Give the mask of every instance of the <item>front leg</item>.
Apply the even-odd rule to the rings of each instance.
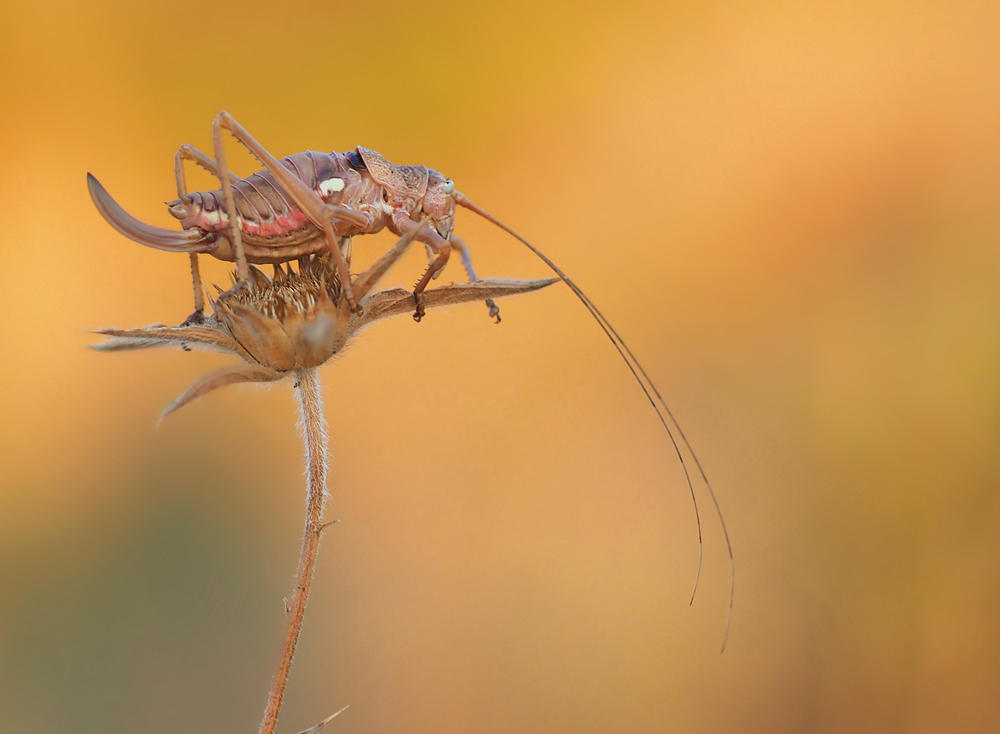
[[[414,221],[404,209],[394,209],[392,216],[393,224],[398,231],[405,235],[414,230],[418,230],[415,238],[431,248],[436,256],[415,286],[413,293],[415,309],[413,316],[414,320],[418,322],[424,317],[425,312],[420,300],[420,296],[430,282],[446,265],[449,259],[451,251],[451,244],[432,229]]]
[[[452,233],[450,240],[453,247],[458,249],[462,262],[470,281],[474,283],[480,280],[477,275],[472,262],[470,253],[468,248],[462,239]],[[495,323],[500,323],[499,310],[492,298],[484,300],[489,310],[489,316],[496,319]]]

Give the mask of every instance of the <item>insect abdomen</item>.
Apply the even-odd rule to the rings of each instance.
[[[284,191],[270,172],[263,170],[248,177],[235,181],[233,185],[234,202],[240,219],[241,229],[251,243],[275,239],[280,241],[318,236],[318,231]],[[341,154],[307,151],[284,158],[281,163],[312,189],[332,203],[337,203],[351,176],[357,177]],[[222,232],[229,226],[222,189],[190,193],[185,199],[171,204],[171,213],[181,219],[183,228],[197,227],[205,231]]]

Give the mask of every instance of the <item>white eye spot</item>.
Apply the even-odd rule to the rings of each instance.
[[[442,191],[446,194],[450,194],[454,192],[455,188],[454,182],[449,179],[442,186]]]
[[[333,178],[322,181],[319,185],[319,189],[323,196],[329,196],[333,193],[342,191],[345,185],[343,180],[340,178]]]

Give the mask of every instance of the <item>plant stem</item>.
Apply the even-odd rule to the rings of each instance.
[[[323,528],[322,516],[326,490],[327,456],[327,440],[320,385],[316,369],[306,369],[295,372],[296,389],[300,407],[307,461],[307,493],[305,523],[295,588],[288,614],[288,624],[278,670],[272,684],[265,713],[260,728],[260,734],[273,734],[301,628]]]

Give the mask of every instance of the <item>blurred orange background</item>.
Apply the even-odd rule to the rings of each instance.
[[[97,215],[83,180],[91,170],[133,215],[176,228],[162,203],[173,198],[172,154],[184,141],[210,152],[212,117],[226,108],[275,154],[371,146],[396,163],[426,163],[543,249],[578,281],[622,333],[672,405],[715,485],[733,537],[738,577],[729,647],[719,656],[730,579],[722,536],[704,495],[705,565],[699,597],[687,606],[698,554],[694,518],[679,467],[653,413],[604,336],[564,285],[501,303],[504,322],[494,327],[480,304],[374,326],[323,376],[333,452],[329,516],[343,519],[326,537],[279,731],[296,732],[350,703],[330,732],[983,732],[1000,730],[1000,461],[1000,11],[991,3],[456,3],[4,3],[0,4],[0,202],[3,206],[0,398],[0,724],[2,732],[255,732],[277,657],[297,557],[304,489],[290,386],[221,390],[156,426],[161,407],[226,357],[176,351],[98,355],[89,328],[180,322],[191,310],[187,260],[124,240]],[[484,276],[541,278],[546,268],[511,238],[465,212],[456,223]],[[424,264],[415,250],[390,276],[410,285]],[[382,236],[354,243],[362,262],[392,242]],[[230,141],[231,168],[246,176],[258,167]],[[202,260],[210,281],[226,282],[226,265]],[[215,188],[209,176],[190,172],[191,188]]]

